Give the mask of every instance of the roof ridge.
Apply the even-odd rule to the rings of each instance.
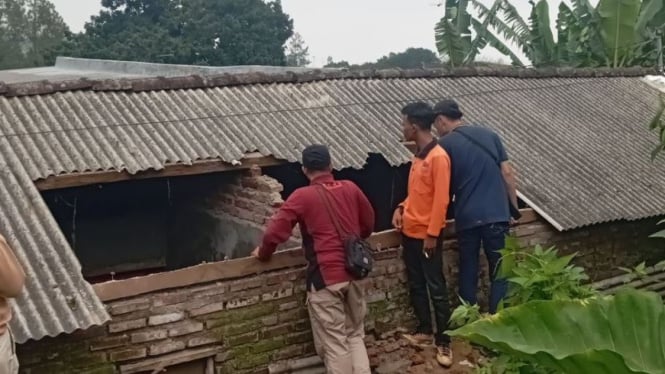
[[[244,85],[283,83],[301,83],[330,80],[357,79],[403,79],[481,77],[500,77],[526,79],[567,78],[639,77],[660,74],[656,69],[640,67],[622,68],[523,68],[508,67],[504,68],[488,67],[464,67],[452,69],[417,69],[407,70],[397,69],[350,71],[345,69],[335,70],[324,69],[301,72],[276,72],[226,73],[208,76],[192,75],[177,77],[122,78],[116,79],[91,79],[83,78],[71,80],[23,82],[7,84],[0,81],[0,95],[8,97],[42,95],[63,92],[84,90],[101,91],[132,91],[136,92],[221,87]]]

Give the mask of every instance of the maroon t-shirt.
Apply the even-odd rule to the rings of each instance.
[[[332,285],[352,280],[345,267],[345,253],[343,243],[327,211],[318,189],[322,187],[327,196],[334,214],[336,214],[344,232],[366,238],[373,232],[374,222],[374,211],[368,199],[356,185],[349,181],[335,181],[331,173],[314,179],[309,186],[298,189],[292,193],[268,224],[259,252],[259,259],[266,260],[275,252],[278,245],[288,240],[296,223],[300,225],[304,252],[308,262],[307,275],[307,288],[319,290]]]

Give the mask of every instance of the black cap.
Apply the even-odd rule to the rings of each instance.
[[[443,115],[449,118],[454,119],[458,119],[462,118],[463,114],[459,108],[458,103],[451,99],[447,99],[439,102],[433,108],[434,112],[438,115]]]
[[[305,168],[316,171],[321,171],[326,169],[330,167],[331,163],[331,158],[330,153],[327,146],[318,144],[314,144],[307,147],[303,150],[302,155],[302,164]]]

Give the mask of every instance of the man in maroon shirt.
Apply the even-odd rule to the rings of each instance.
[[[332,214],[336,215],[344,232],[366,238],[373,232],[374,212],[370,202],[358,187],[350,181],[336,181],[332,176],[331,159],[327,146],[313,145],[306,148],[302,154],[303,172],[310,181],[310,185],[294,191],[269,223],[261,243],[252,254],[260,260],[267,261],[275,251],[278,245],[288,240],[296,223],[300,226],[304,252],[308,263],[306,277],[308,294],[307,301],[316,350],[325,363],[328,373],[341,374],[370,374],[369,362],[364,342],[364,318],[367,310],[362,287],[346,270],[344,245],[322,199],[325,195],[331,204]]]

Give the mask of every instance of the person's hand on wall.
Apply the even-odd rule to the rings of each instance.
[[[259,259],[259,255],[260,247],[256,247],[251,253],[251,257],[253,257],[257,259]]]

